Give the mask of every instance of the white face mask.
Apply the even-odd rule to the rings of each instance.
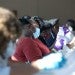
[[[34,38],[38,38],[40,34],[40,29],[38,28],[37,27],[35,33],[33,33]]]
[[[12,56],[14,54],[15,50],[15,45],[16,47],[15,43],[14,43],[11,41],[10,41],[7,46],[6,52],[5,53],[5,57],[7,57],[7,58]]]

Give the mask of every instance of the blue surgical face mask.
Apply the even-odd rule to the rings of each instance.
[[[40,34],[40,30],[37,26],[34,34],[33,32],[33,34],[34,38],[38,38]]]

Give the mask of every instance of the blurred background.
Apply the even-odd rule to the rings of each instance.
[[[35,15],[40,16],[47,19],[55,17],[61,18],[61,23],[63,23],[63,21],[69,18],[73,18],[74,19],[75,12],[74,7],[75,9],[75,0],[0,0],[0,6],[3,6],[11,9],[12,10],[17,10],[18,12],[18,16],[20,17],[24,15],[37,16]]]

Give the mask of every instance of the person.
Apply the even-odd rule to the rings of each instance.
[[[48,68],[52,69],[57,67],[58,65],[62,60],[62,54],[61,53],[51,54],[51,52],[47,46],[42,43],[38,38],[37,40],[39,34],[40,32],[40,30],[38,26],[39,26],[38,24],[31,20],[28,20],[27,24],[25,21],[24,30],[25,32],[23,37],[22,35],[17,43],[16,48],[16,50],[14,54],[11,58],[13,61],[22,62],[28,64],[30,64],[34,67],[40,70],[43,69],[50,69]],[[52,60],[52,59],[56,59],[57,60]],[[36,35],[37,33],[38,35]]]
[[[10,75],[10,66],[8,66],[8,61],[11,55],[13,55],[14,51],[13,49],[15,48],[14,44],[15,46],[15,41],[17,37],[19,37],[21,33],[21,29],[20,25],[21,23],[17,20],[15,16],[9,9],[2,7],[0,7],[0,75]]]
[[[52,49],[54,46],[55,40],[56,42],[56,37],[58,32],[59,26],[58,21],[59,23],[58,19],[53,19],[54,24],[53,25],[50,23],[47,24],[42,26],[41,29],[41,36],[40,34],[39,39],[46,45],[47,45],[48,48]],[[57,34],[56,32],[57,29]]]
[[[40,29],[40,32],[41,33],[40,36],[37,38],[42,41],[49,49],[50,45],[48,45],[46,40],[46,35],[48,39],[48,36],[50,37],[50,25],[47,26],[46,24],[45,26],[42,26],[42,28]],[[48,34],[49,34],[49,35]],[[48,36],[47,35],[48,35]]]
[[[31,63],[33,60],[39,59],[39,58],[42,58],[42,56],[43,56],[50,53],[49,49],[45,45],[43,45],[43,43],[37,39],[35,38],[38,37],[38,35],[41,35],[38,33],[38,35],[35,35],[35,33],[34,33],[36,31],[36,32],[40,32],[40,29],[38,28],[38,25],[33,22],[33,24],[31,24],[32,21],[30,23],[29,20],[25,19],[25,18],[22,18],[24,21],[23,23],[25,22],[25,24],[23,26],[24,27],[24,33],[23,36],[20,38],[19,42],[17,43],[16,51],[15,53],[14,56],[17,59],[17,61],[27,62],[28,59]],[[23,53],[21,52],[20,51],[23,51]],[[22,47],[23,45],[24,47]],[[26,51],[26,49],[28,50]],[[27,53],[26,55],[25,53]],[[33,52],[34,54],[32,54]],[[22,56],[22,54],[24,55]],[[26,46],[26,47],[25,46]],[[22,48],[21,48],[22,47]],[[22,48],[23,48],[23,49]],[[18,51],[19,50],[19,51]],[[19,55],[19,56],[18,56]],[[35,57],[34,57],[35,56]],[[20,58],[19,58],[20,57]]]
[[[69,19],[68,18],[67,23],[69,27],[70,32],[71,32],[70,37],[71,41],[66,45],[71,49],[73,49],[75,45],[75,20],[73,19]]]
[[[70,20],[67,20],[66,24],[61,26],[60,28],[59,26],[59,31],[57,35],[57,40],[55,44],[55,48],[56,50],[60,50],[63,49],[63,46],[66,45],[69,47],[71,47],[73,46],[69,43],[72,41],[74,40],[72,40],[74,36],[74,32],[75,28],[74,25],[75,27],[75,21],[72,19],[68,19]],[[62,34],[61,35],[61,33],[62,33]]]

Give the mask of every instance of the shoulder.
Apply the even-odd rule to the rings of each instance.
[[[33,40],[36,42],[41,42],[38,38]]]
[[[38,45],[43,46],[44,45],[41,40],[38,39],[34,39],[35,43]],[[44,42],[44,41],[43,40],[43,42]]]
[[[22,37],[18,40],[17,44],[19,44],[28,43],[33,41],[34,40],[28,37]]]

